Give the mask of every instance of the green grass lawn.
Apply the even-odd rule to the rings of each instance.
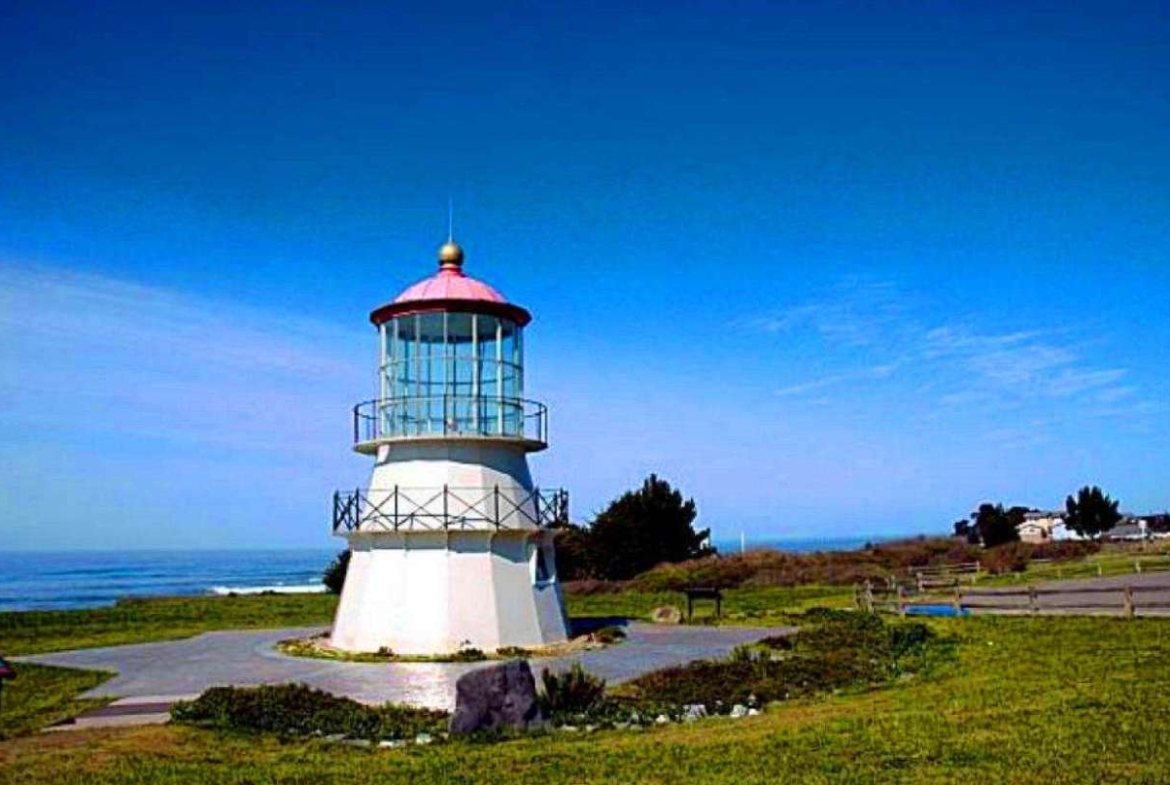
[[[112,676],[108,673],[21,663],[18,668],[18,677],[4,686],[0,718],[0,740],[34,733],[42,728],[109,702],[104,700],[79,700],[77,695],[100,684]]]
[[[336,604],[336,596],[321,594],[275,595],[260,595],[211,597],[207,596],[124,600],[111,607],[83,610],[15,612],[0,613],[0,654],[17,655],[182,638],[213,630],[304,626],[330,623]]]
[[[1136,574],[1138,564],[1145,571],[1165,572],[1170,569],[1170,556],[1164,543],[1152,543],[1143,548],[1131,545],[1107,545],[1100,552],[1075,561],[1030,565],[1025,572],[994,576],[984,574],[976,585],[982,586],[1008,586],[1018,584],[1025,585],[1042,581]]]
[[[788,623],[790,615],[814,606],[841,608],[853,607],[854,591],[852,587],[809,585],[811,586],[732,589],[724,591],[722,624],[764,626]],[[686,614],[686,596],[680,592],[653,592],[623,591],[582,595],[569,594],[565,600],[571,617],[605,617],[609,616],[648,619],[656,607],[675,606]],[[713,600],[695,601],[694,623],[711,623],[715,621]]]
[[[1140,619],[983,617],[930,622],[957,641],[954,659],[939,666],[929,678],[910,679],[883,689],[783,704],[760,717],[742,720],[719,719],[640,732],[616,731],[540,736],[495,744],[456,743],[403,750],[372,751],[181,727],[161,727],[30,737],[0,743],[0,782],[298,782],[395,780],[426,782],[508,781],[735,782],[1072,782],[1165,781],[1170,767],[1170,748],[1160,736],[1170,712],[1170,623]]]

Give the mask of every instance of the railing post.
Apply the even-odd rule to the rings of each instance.
[[[394,514],[393,525],[394,531],[397,532],[400,524],[399,503],[399,486],[396,484],[393,489],[392,495],[393,501],[393,516]]]
[[[1028,592],[1030,613],[1035,614],[1039,613],[1039,608],[1038,595],[1035,586],[1029,586]]]
[[[1124,590],[1123,600],[1124,604],[1123,608],[1124,614],[1127,618],[1134,618],[1136,610],[1134,600],[1132,587],[1127,585]]]
[[[494,525],[498,530],[500,526],[499,507],[499,487],[497,483],[494,487]]]
[[[449,526],[449,512],[448,499],[449,501],[448,485],[444,483],[442,492],[443,498],[442,508],[443,510],[443,528],[446,530]]]
[[[335,491],[333,495],[333,512],[332,529],[335,534],[337,530],[339,521],[339,505],[340,495],[339,491]]]

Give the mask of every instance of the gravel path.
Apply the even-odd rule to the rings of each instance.
[[[85,694],[89,697],[137,697],[195,695],[212,686],[301,682],[367,703],[392,701],[446,709],[453,708],[455,680],[485,663],[349,663],[286,656],[274,648],[278,641],[321,633],[324,627],[255,631],[228,631],[207,633],[184,640],[60,652],[16,658],[21,661],[116,672],[117,676]],[[736,645],[771,635],[792,633],[796,628],[769,628],[672,626],[632,623],[626,627],[628,638],[623,643],[570,656],[532,661],[534,670],[547,666],[561,670],[577,660],[589,671],[615,684],[652,670],[695,660],[726,655]]]

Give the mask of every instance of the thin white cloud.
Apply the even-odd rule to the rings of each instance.
[[[65,444],[97,434],[233,447],[248,450],[318,451],[347,431],[347,406],[371,391],[361,388],[372,372],[367,360],[371,337],[360,331],[188,296],[160,288],[75,272],[0,263],[0,392],[6,403],[0,414],[10,433],[39,434]]]
[[[805,381],[796,380],[776,390],[779,396],[796,397],[833,388],[858,379],[882,380],[894,376],[918,376],[920,392],[934,395],[940,408],[1008,411],[1024,406],[1059,400],[1078,408],[1081,416],[1090,417],[1147,412],[1156,406],[1150,401],[1138,401],[1142,390],[1131,381],[1130,369],[1113,365],[1102,367],[1085,357],[1083,347],[1069,337],[1071,330],[1057,326],[991,332],[974,327],[976,319],[960,317],[945,325],[928,326],[911,301],[889,283],[848,281],[830,295],[755,321],[758,328],[771,333],[810,334],[822,344],[822,365],[841,369]]]

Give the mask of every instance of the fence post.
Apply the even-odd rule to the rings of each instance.
[[[1097,576],[1100,577],[1103,575],[1103,571],[1101,563],[1098,562],[1097,567]]]
[[[1136,574],[1141,574],[1142,570],[1141,564],[1140,560],[1135,559],[1134,564]]]
[[[900,616],[904,618],[906,616],[907,612],[906,591],[904,586],[898,584],[897,588],[898,608]]]
[[[874,610],[874,598],[871,580],[867,578],[864,585],[863,602],[863,609],[867,612],[872,613]]]
[[[1123,597],[1124,605],[1123,609],[1124,615],[1128,618],[1134,618],[1136,609],[1134,602],[1132,587],[1126,586],[1124,589],[1124,593]]]
[[[962,612],[962,591],[959,585],[956,584],[954,590],[953,607],[957,615]]]
[[[1036,615],[1039,611],[1038,595],[1035,586],[1030,586],[1028,591],[1030,612]]]
[[[921,572],[916,573],[917,586],[917,590],[919,594],[924,593],[925,589],[925,585],[923,576]]]

